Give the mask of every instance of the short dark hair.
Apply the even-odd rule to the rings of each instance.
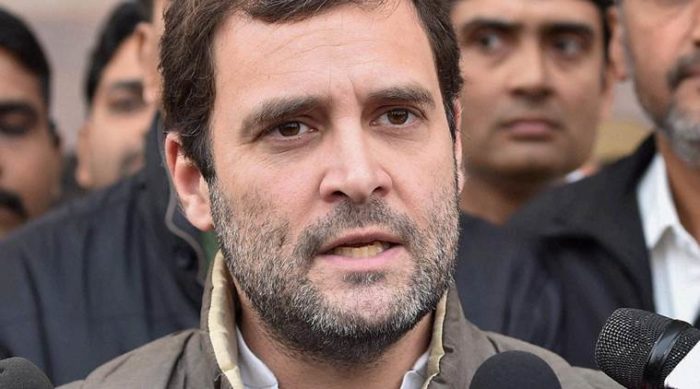
[[[116,52],[122,44],[135,30],[138,24],[145,20],[139,6],[135,2],[127,1],[116,6],[109,15],[107,20],[100,33],[96,44],[89,57],[88,70],[85,81],[84,90],[86,102],[91,108],[97,87],[105,69],[114,56]]]
[[[177,0],[172,2],[165,16],[165,33],[162,40],[160,66],[164,82],[163,99],[166,129],[180,134],[184,155],[194,161],[205,179],[210,180],[215,177],[211,152],[209,131],[210,117],[216,94],[215,73],[212,51],[214,38],[220,24],[235,11],[242,11],[256,19],[271,23],[279,23],[303,20],[335,7],[347,4],[362,6],[380,6],[386,2],[382,0],[265,0]],[[453,101],[459,97],[462,81],[459,65],[459,50],[449,17],[449,8],[445,0],[411,0],[430,42],[451,134],[454,141],[458,127]]]
[[[29,72],[37,77],[40,83],[42,97],[48,110],[50,101],[51,89],[51,70],[47,58],[43,49],[35,35],[26,23],[21,19],[4,8],[0,6],[0,47],[6,50]]]
[[[40,87],[40,91],[45,107],[48,116],[49,113],[51,98],[51,69],[45,53],[41,45],[33,32],[25,22],[17,16],[8,11],[6,8],[0,7],[0,47],[8,51],[21,65],[27,71],[37,77]],[[48,130],[54,144],[60,145],[60,137],[53,122],[49,120]]]

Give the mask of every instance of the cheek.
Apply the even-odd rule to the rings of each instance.
[[[12,177],[7,180],[8,188],[19,192],[31,216],[35,216],[45,211],[55,199],[54,197],[58,194],[58,181],[61,169],[61,162],[60,154],[51,146],[34,143],[25,145],[13,158],[12,170]]]
[[[414,210],[423,210],[434,201],[433,197],[436,192],[443,192],[446,187],[449,192],[455,188],[456,181],[455,161],[452,142],[450,140],[449,147],[441,147],[439,151],[435,149],[428,149],[423,153],[419,153],[402,163],[393,166],[392,180],[396,195],[406,207],[403,211],[410,213]],[[422,219],[428,220],[431,215],[421,215]]]
[[[318,199],[318,186],[313,176],[313,169],[297,165],[291,166],[282,166],[251,163],[240,159],[228,166],[235,166],[235,173],[231,174],[232,168],[222,169],[217,161],[217,177],[223,186],[234,208],[241,210],[246,209],[248,217],[260,220],[272,217],[278,220],[288,220],[292,226],[304,226],[310,224],[314,217],[323,216],[318,213],[317,205]]]

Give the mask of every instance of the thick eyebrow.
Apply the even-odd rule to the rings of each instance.
[[[0,101],[0,117],[10,114],[19,114],[24,116],[28,119],[32,121],[38,120],[39,116],[39,112],[35,108],[35,107],[28,103],[23,101]]]
[[[467,35],[473,31],[486,28],[511,33],[516,33],[523,29],[523,24],[511,22],[503,19],[484,17],[477,17],[468,21],[461,26],[459,30],[463,36]]]
[[[133,79],[135,80],[120,80],[109,85],[109,92],[124,90],[128,92],[135,93],[142,93],[143,87],[143,80]]]
[[[429,90],[421,86],[415,85],[407,85],[403,86],[392,87],[370,93],[368,97],[368,103],[372,104],[381,103],[409,103],[427,107],[433,109],[436,104],[434,99]]]
[[[302,114],[312,111],[325,104],[322,98],[312,96],[293,96],[289,97],[273,98],[259,104],[254,110],[243,119],[242,130],[242,137],[248,137],[254,135],[257,129],[281,122]]]
[[[463,24],[460,30],[463,37],[475,30],[487,28],[510,33],[517,33],[525,27],[522,24],[496,18],[484,17],[477,17]],[[595,30],[589,25],[584,23],[573,21],[559,21],[555,22],[545,22],[540,32],[546,34],[567,33],[571,33],[583,36],[589,38],[595,36]]]
[[[575,22],[556,22],[554,23],[550,23],[543,27],[543,32],[548,35],[557,34],[568,33],[578,35],[583,37],[587,39],[591,39],[595,36],[595,32],[593,28],[589,25],[583,23]]]

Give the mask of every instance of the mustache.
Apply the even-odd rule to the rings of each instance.
[[[23,219],[28,219],[28,213],[20,197],[16,194],[12,192],[0,188],[0,206],[8,209]]]
[[[418,240],[418,229],[408,216],[395,212],[383,200],[373,199],[366,204],[358,205],[348,201],[340,203],[329,215],[308,228],[301,235],[294,253],[296,257],[309,259],[318,254],[323,244],[336,237],[349,229],[371,226],[378,226],[393,234],[406,245],[410,252],[416,247],[412,247]]]
[[[697,51],[691,54],[681,57],[667,75],[667,80],[671,91],[675,91],[686,78],[697,75],[700,68],[700,51]]]

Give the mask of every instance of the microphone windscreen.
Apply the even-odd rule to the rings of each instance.
[[[598,367],[606,374],[625,387],[646,387],[650,384],[644,374],[651,353],[656,342],[672,320],[663,316],[642,310],[627,308],[622,308],[615,311],[608,319],[602,329],[596,345],[595,358]],[[684,357],[700,340],[700,331],[690,328],[681,333],[669,353],[658,377],[653,377],[654,381],[662,384],[665,379]]]
[[[55,388],[41,370],[29,361],[23,358],[14,357],[6,359],[0,361],[0,388],[5,389],[50,389]]]
[[[533,354],[522,351],[507,351],[495,355],[487,359],[477,370],[470,385],[470,389],[561,389],[561,385],[553,370],[544,360]]]

